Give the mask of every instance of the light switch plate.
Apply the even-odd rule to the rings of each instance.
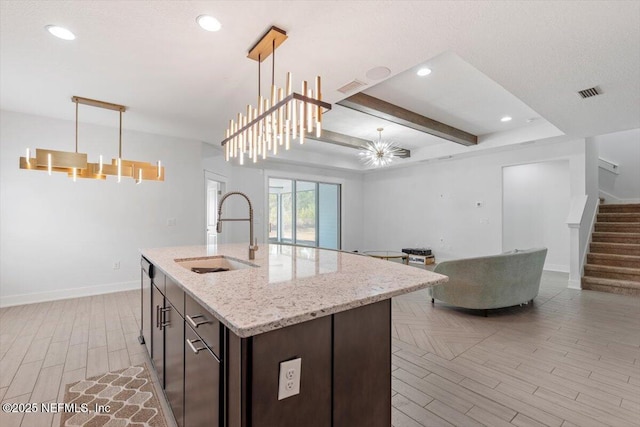
[[[278,400],[282,400],[300,393],[301,365],[301,358],[291,360],[280,363],[279,381]]]

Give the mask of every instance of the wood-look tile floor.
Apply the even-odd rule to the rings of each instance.
[[[490,311],[486,319],[481,311],[458,309],[438,301],[432,306],[426,290],[393,299],[392,420],[394,427],[433,426],[554,426],[558,427],[587,426],[640,426],[640,298],[603,293],[567,289],[567,274],[544,272],[539,296],[532,305]]]
[[[107,372],[149,362],[144,346],[138,343],[140,314],[139,290],[102,295],[11,307],[0,309],[0,398],[1,402],[24,403],[62,402],[66,384]],[[60,426],[60,414],[31,413],[27,414],[16,413],[8,414],[0,411],[0,427],[17,427]],[[167,410],[166,403],[159,392],[165,414]],[[172,419],[169,426],[175,425]]]
[[[544,272],[540,294],[533,305],[492,311],[486,319],[480,312],[457,309],[440,302],[432,306],[425,290],[393,299],[392,409],[394,426],[559,426],[640,426],[640,298],[566,289],[567,274]],[[112,370],[149,361],[143,347],[138,342],[139,292],[131,291],[0,309],[0,401],[5,402],[62,402],[65,384]],[[8,414],[0,412],[0,427],[59,426],[59,414]]]

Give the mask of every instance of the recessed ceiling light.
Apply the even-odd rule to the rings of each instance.
[[[74,34],[69,30],[65,28],[59,26],[53,25],[47,25],[45,28],[48,32],[57,37],[64,40],[73,40],[76,38]]]
[[[426,76],[430,74],[431,74],[432,70],[428,68],[424,67],[418,70],[416,74],[419,76]]]
[[[211,32],[217,31],[221,29],[221,23],[215,18],[211,16],[207,15],[199,15],[196,20],[200,27],[207,31],[213,31]]]
[[[508,116],[505,116],[500,119],[501,122],[508,122],[512,120],[512,117]]]

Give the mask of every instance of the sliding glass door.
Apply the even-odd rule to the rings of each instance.
[[[289,179],[269,178],[269,240],[273,242],[294,244],[334,249],[340,249],[340,184],[335,184]]]

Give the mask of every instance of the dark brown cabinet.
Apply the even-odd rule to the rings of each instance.
[[[188,427],[209,426],[221,425],[220,400],[221,393],[220,384],[220,361],[203,342],[190,326],[185,326],[185,335],[184,350],[185,354],[184,397],[184,425]]]
[[[165,344],[164,379],[164,389],[178,426],[183,427],[183,416],[184,412],[183,408],[184,384],[184,321],[175,307],[171,304],[169,299],[165,298],[166,303],[165,305],[163,323]]]
[[[184,320],[183,316],[184,308],[184,291],[170,277],[165,276],[165,307],[163,311],[163,324],[165,345],[164,360],[165,371],[164,376],[164,389],[169,403],[178,427],[183,427],[184,423],[184,343]]]
[[[162,324],[164,304],[164,296],[155,285],[153,285],[151,295],[151,315],[150,317],[152,322],[151,343],[151,352],[150,356],[154,366],[161,386],[164,386],[164,333],[162,328]],[[163,275],[159,274],[158,276],[164,277]]]
[[[391,424],[391,299],[382,301],[244,338],[234,334],[160,269],[156,269],[150,294],[151,344],[151,359],[179,427],[259,427],[267,426],[290,427],[350,427],[354,426],[387,427]],[[281,362],[301,358],[300,393],[278,400]]]
[[[152,322],[151,343],[151,359],[158,375],[158,379],[164,391],[176,421],[179,427],[184,427],[184,319],[182,315],[184,308],[184,291],[174,282],[160,271],[156,271],[151,289],[151,314],[150,318]]]

